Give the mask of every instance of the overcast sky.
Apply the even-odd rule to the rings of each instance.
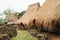
[[[11,9],[16,12],[20,12],[26,10],[27,9],[29,5],[39,2],[42,7],[43,3],[47,0],[0,0],[0,14],[5,10],[7,9]],[[1,19],[2,17],[5,18],[5,15],[0,15],[0,17]]]
[[[20,12],[27,9],[29,5],[39,2],[41,5],[42,7],[42,4],[46,1],[44,0],[0,0],[0,13],[2,13],[5,9],[10,8],[8,9],[13,9],[15,11]]]

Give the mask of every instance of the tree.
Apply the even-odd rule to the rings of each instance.
[[[7,15],[11,14],[12,10],[11,9],[7,9],[3,12],[6,16]]]
[[[4,21],[4,14],[2,12],[0,15],[0,23],[3,23]]]
[[[22,17],[24,15],[25,11],[20,12],[22,13],[16,12],[16,16],[18,19]]]

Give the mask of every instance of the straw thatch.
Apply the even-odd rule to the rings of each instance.
[[[14,23],[17,24],[21,24],[19,26],[20,28],[18,29],[27,29],[27,26],[30,22],[30,20],[34,14],[36,14],[38,10],[40,7],[39,3],[35,3],[35,4],[30,5],[24,14],[19,20]]]
[[[53,30],[53,31],[57,31],[59,27],[60,28],[59,26],[60,26],[60,21],[59,20],[60,20],[60,0],[46,0],[45,4],[40,8],[39,4],[37,3],[37,4],[30,5],[27,11],[25,12],[25,14],[22,16],[22,18],[20,18],[20,20],[18,20],[16,23],[20,23],[24,25],[25,24],[28,25],[29,27],[33,27],[34,26],[34,27],[37,27],[38,29],[46,30],[47,31],[48,30],[48,31],[52,31]],[[59,25],[58,24],[59,24]],[[58,27],[57,27],[58,26]]]
[[[30,5],[24,14],[19,20],[15,22],[17,24],[22,22],[23,23],[29,24],[28,23],[33,15],[37,13],[37,12],[40,7],[39,3],[37,3],[35,4]]]
[[[7,22],[14,22],[18,20],[15,14],[11,14],[7,16]]]
[[[45,30],[46,31],[48,30],[50,33],[51,31],[53,32],[53,31],[57,31],[60,25],[60,21],[57,20],[60,20],[60,0],[46,0],[45,4],[42,7],[39,6],[39,3],[36,3],[36,4],[30,5],[27,11],[25,13],[18,21],[15,22],[17,24],[19,23],[19,24],[22,24],[24,26],[24,25],[27,25],[28,27],[33,27],[36,28],[40,30],[41,29],[41,30]],[[57,24],[59,24],[59,26],[57,27]],[[52,30],[54,30],[52,31]],[[58,22],[57,21],[58,21]]]
[[[47,30],[50,32],[51,31],[53,32],[53,31],[57,31],[60,25],[60,21],[57,20],[60,20],[60,0],[46,0],[45,4],[42,7],[39,6],[39,3],[37,3],[29,6],[28,10],[25,13],[18,21],[15,22],[17,25],[18,23],[21,24],[22,26],[26,26],[27,25],[28,27],[32,27],[37,29],[39,29],[39,32],[40,30],[44,30],[47,31]],[[59,26],[57,27],[57,24],[59,24]],[[52,30],[54,30],[52,31]],[[58,22],[57,21],[58,21]]]
[[[36,14],[35,13],[33,17],[31,17],[30,21],[31,19],[30,23],[29,27],[30,25],[32,28],[32,23],[37,26],[38,29],[42,29],[47,31],[47,30],[50,31],[54,30],[53,31],[59,30],[58,29],[59,26],[60,28],[60,21],[59,22],[56,21],[60,20],[60,4],[60,0],[47,0],[44,5],[40,8]],[[57,22],[59,25],[57,28],[57,24]],[[35,26],[34,25],[34,27],[35,27]],[[42,27],[43,27],[44,28],[42,28]]]

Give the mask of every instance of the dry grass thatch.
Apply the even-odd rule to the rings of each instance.
[[[14,22],[18,20],[15,14],[11,14],[7,16],[7,21],[10,22]]]
[[[37,12],[40,7],[39,3],[34,4],[30,5],[25,13],[16,23],[17,24],[22,22],[23,23],[29,24],[28,23],[33,15],[37,13]]]
[[[58,27],[54,25],[57,25],[57,22],[60,18],[60,11],[59,13],[60,9],[60,0],[47,0],[43,6],[38,10],[36,14],[35,14],[30,18],[29,16],[30,20],[30,23],[28,23],[28,25],[32,27],[32,24],[36,25],[38,28],[42,26],[46,29],[45,30],[51,31],[56,29],[53,28]],[[35,23],[36,24],[33,23],[34,21]],[[27,21],[26,19],[25,21]],[[59,21],[58,23],[60,23]],[[53,26],[52,24],[53,22]],[[31,15],[32,15],[32,14],[31,13]],[[23,20],[23,22],[24,22],[24,21]],[[30,24],[30,25],[29,25],[29,24]]]
[[[47,0],[44,5],[40,8],[36,14],[34,14],[33,18],[32,16],[31,25],[33,21],[35,18],[35,23],[39,28],[42,24],[43,27],[50,31],[51,30],[52,32],[53,28],[54,27],[58,27],[53,25],[52,26],[52,21],[54,21],[53,24],[58,22],[55,22],[60,19],[60,11],[59,13],[60,9],[60,0]],[[56,23],[55,25],[57,25]]]

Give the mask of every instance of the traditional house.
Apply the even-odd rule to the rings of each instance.
[[[11,14],[7,16],[7,21],[8,23],[12,23],[18,20],[15,14]]]
[[[52,21],[57,20],[59,17],[60,19],[60,0],[46,0],[46,1],[42,7],[39,6],[39,3],[34,4],[29,6],[28,10],[27,10],[23,16],[17,21],[16,20],[17,25],[19,23],[20,24],[21,23],[25,24],[29,26],[32,26],[33,22],[34,20],[36,25],[38,28],[41,26],[41,23],[47,31],[47,29],[50,31],[54,29],[52,29],[53,25],[55,27],[54,25],[56,24],[52,25]]]
[[[24,24],[25,24],[29,27],[33,27],[33,26],[37,28],[37,31],[39,28],[39,32],[40,31],[44,30],[42,31],[49,33],[47,32],[51,33],[55,33],[55,34],[59,33],[60,35],[60,0],[46,0],[46,1],[41,8],[38,3],[30,6],[29,7],[27,11],[25,13],[19,20],[14,23],[19,24],[25,25]],[[49,34],[49,38],[52,40],[60,40],[60,36],[54,35],[50,34],[52,35]],[[26,27],[27,26],[25,26],[25,27]]]

